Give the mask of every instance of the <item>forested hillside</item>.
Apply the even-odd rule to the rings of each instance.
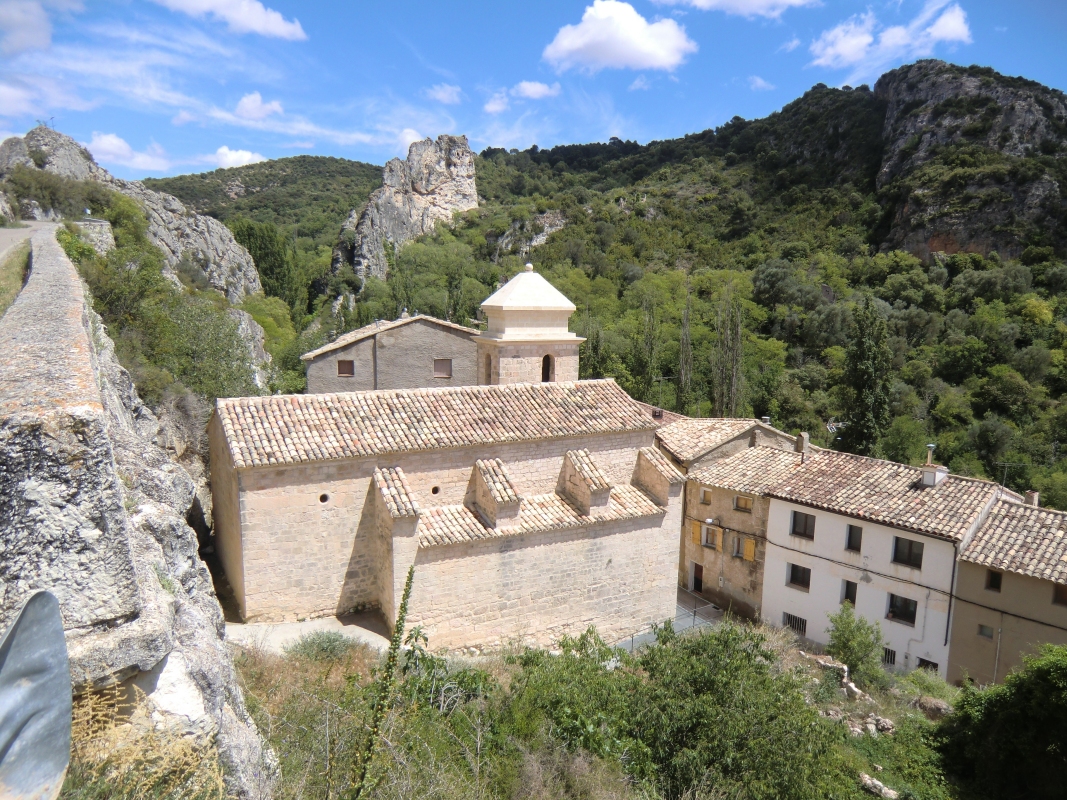
[[[1061,458],[1060,442],[1067,441],[1067,266],[1067,209],[1060,188],[1067,179],[1067,104],[1061,92],[982,68],[925,61],[886,73],[873,89],[816,87],[766,120],[735,119],[717,129],[645,146],[623,141],[522,151],[483,150],[476,162],[480,207],[395,254],[386,282],[341,273],[287,292],[301,327],[321,308],[322,330],[337,331],[377,318],[394,318],[404,307],[464,322],[476,315],[479,303],[528,259],[580,307],[572,323],[583,337],[583,377],[611,375],[638,398],[696,415],[769,415],[782,429],[809,431],[816,442],[913,462],[924,457],[926,442],[937,442],[936,458],[958,473],[996,477],[1019,489],[1040,488],[1047,504],[1067,508],[1067,458]],[[325,300],[346,292],[356,298],[330,318]],[[172,178],[166,189],[193,203],[179,185]]]
[[[365,203],[369,194],[381,184],[381,167],[339,158],[302,155],[205,173],[143,181],[149,188],[175,195],[197,212],[207,214],[226,222],[238,217],[275,225],[296,250],[300,261],[310,273],[322,274],[329,265],[331,250],[342,222],[350,210]]]

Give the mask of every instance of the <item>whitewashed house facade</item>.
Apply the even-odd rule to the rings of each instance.
[[[701,483],[729,490],[757,493],[768,499],[761,617],[768,623],[792,628],[802,637],[818,644],[828,644],[828,618],[848,599],[862,617],[879,624],[886,642],[883,660],[887,667],[898,669],[928,668],[947,674],[958,554],[986,519],[995,503],[1001,498],[1022,499],[993,482],[947,474],[947,469],[932,464],[919,468],[827,450],[805,449],[802,439],[797,453],[766,447],[750,448],[699,471]]]

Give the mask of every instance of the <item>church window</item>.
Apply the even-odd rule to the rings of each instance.
[[[542,360],[542,373],[541,382],[550,382],[553,380],[552,375],[552,356],[546,354]]]

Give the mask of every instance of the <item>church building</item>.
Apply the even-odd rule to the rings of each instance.
[[[512,641],[544,645],[594,625],[609,642],[674,615],[683,476],[654,445],[658,421],[610,380],[577,381],[579,338],[567,329],[574,305],[529,266],[483,303],[488,328],[476,336],[479,385],[219,399],[209,428],[216,546],[245,621],[279,621],[344,613],[361,607],[379,607],[391,626],[395,621],[408,568],[415,565],[408,624],[422,626],[432,647],[496,646]]]

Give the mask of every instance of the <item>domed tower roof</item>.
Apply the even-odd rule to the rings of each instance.
[[[487,312],[504,311],[548,311],[573,313],[577,308],[569,299],[553,286],[541,275],[533,271],[533,264],[527,264],[525,270],[516,275],[481,304],[481,308]]]

